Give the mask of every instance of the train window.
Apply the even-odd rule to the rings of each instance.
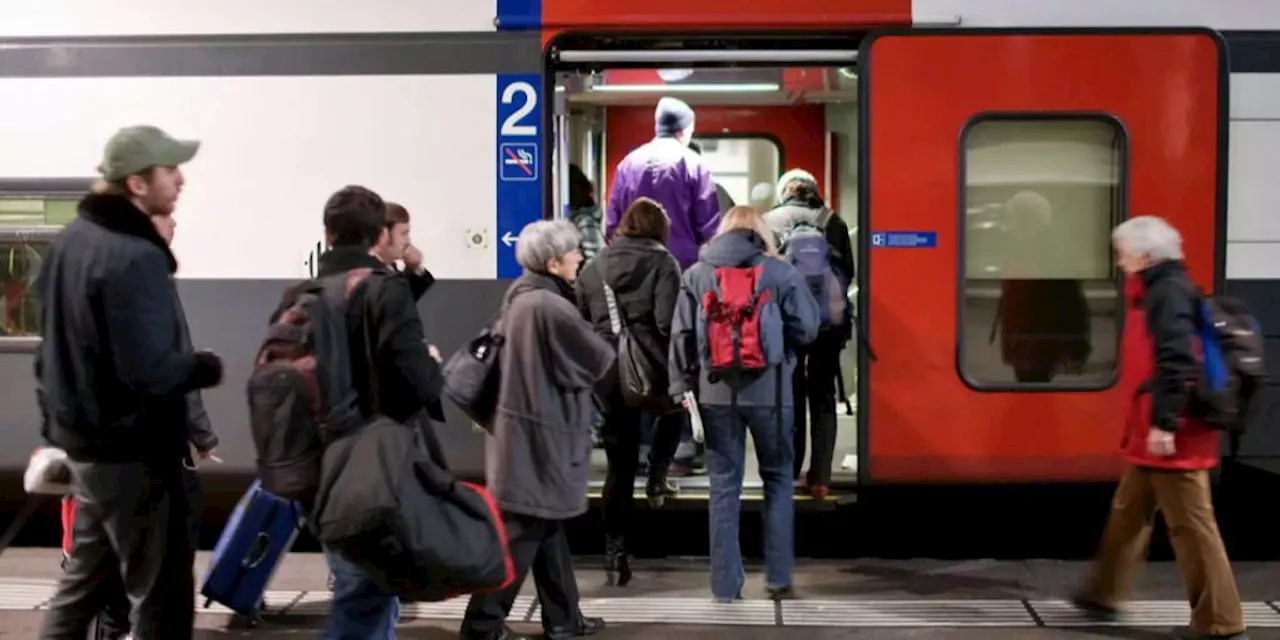
[[[723,196],[727,194],[734,204],[747,204],[766,209],[775,205],[775,184],[781,173],[781,149],[774,139],[759,136],[745,137],[701,137],[695,136],[694,140],[709,165]]]
[[[1025,387],[1106,388],[1116,379],[1121,320],[1120,290],[1110,244],[1110,229],[1122,219],[1126,138],[1119,122],[1104,117],[1007,117],[977,118],[961,135],[961,210],[962,276],[959,321],[959,374],[972,387],[993,390]]]
[[[29,338],[39,335],[38,303],[32,288],[50,241],[63,226],[74,217],[79,194],[6,193],[0,184],[0,338]]]

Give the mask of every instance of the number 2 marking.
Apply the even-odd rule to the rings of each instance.
[[[506,86],[501,97],[501,103],[506,104],[514,104],[517,93],[524,95],[524,102],[509,116],[504,121],[500,130],[500,136],[537,136],[536,124],[518,124],[536,108],[538,98],[535,89],[530,83],[521,81],[512,83]]]

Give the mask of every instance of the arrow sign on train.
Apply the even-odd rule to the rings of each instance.
[[[513,246],[517,238],[509,232],[504,233],[501,239],[504,244],[509,247]]]

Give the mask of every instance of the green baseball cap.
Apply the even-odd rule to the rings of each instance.
[[[192,160],[200,146],[200,141],[175,139],[157,127],[145,125],[122,128],[108,140],[104,149],[103,160],[96,169],[108,182],[120,180],[155,166],[177,166]]]

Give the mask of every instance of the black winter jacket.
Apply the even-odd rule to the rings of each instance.
[[[1155,376],[1142,387],[1152,393],[1152,408],[1151,423],[1154,427],[1171,432],[1177,429],[1178,421],[1186,412],[1193,387],[1199,376],[1199,365],[1195,350],[1196,332],[1195,305],[1199,295],[1186,273],[1184,265],[1179,261],[1166,261],[1151,266],[1139,273],[1144,286],[1142,302],[1146,315],[1148,333],[1154,347]]]
[[[178,263],[146,215],[125,197],[91,194],[80,202],[77,215],[55,239],[46,256],[35,286],[41,300],[42,341],[37,353],[36,368],[42,413],[47,416],[42,435],[49,444],[64,449],[73,460],[118,462],[161,462],[175,460],[187,453],[187,392],[214,386],[221,378],[222,366],[213,355],[195,353],[184,340],[176,292],[171,279]]]
[[[583,316],[598,334],[612,344],[616,344],[616,338],[612,332],[603,284],[607,279],[617,298],[621,319],[631,332],[636,342],[655,363],[667,364],[673,314],[680,287],[681,271],[675,258],[662,244],[655,241],[625,237],[615,237],[611,245],[602,250],[596,258],[582,269],[577,282],[577,305]]]
[[[379,277],[374,286],[361,289],[349,305],[347,321],[350,338],[353,380],[366,414],[370,413],[376,397],[381,413],[398,422],[407,423],[415,421],[424,410],[434,420],[443,421],[444,417],[440,400],[444,384],[441,366],[429,355],[415,301],[420,292],[405,274],[395,273],[361,247],[335,247],[319,256],[317,275],[322,277],[366,267],[386,272],[386,277]],[[376,352],[369,355],[364,337],[368,330]]]

